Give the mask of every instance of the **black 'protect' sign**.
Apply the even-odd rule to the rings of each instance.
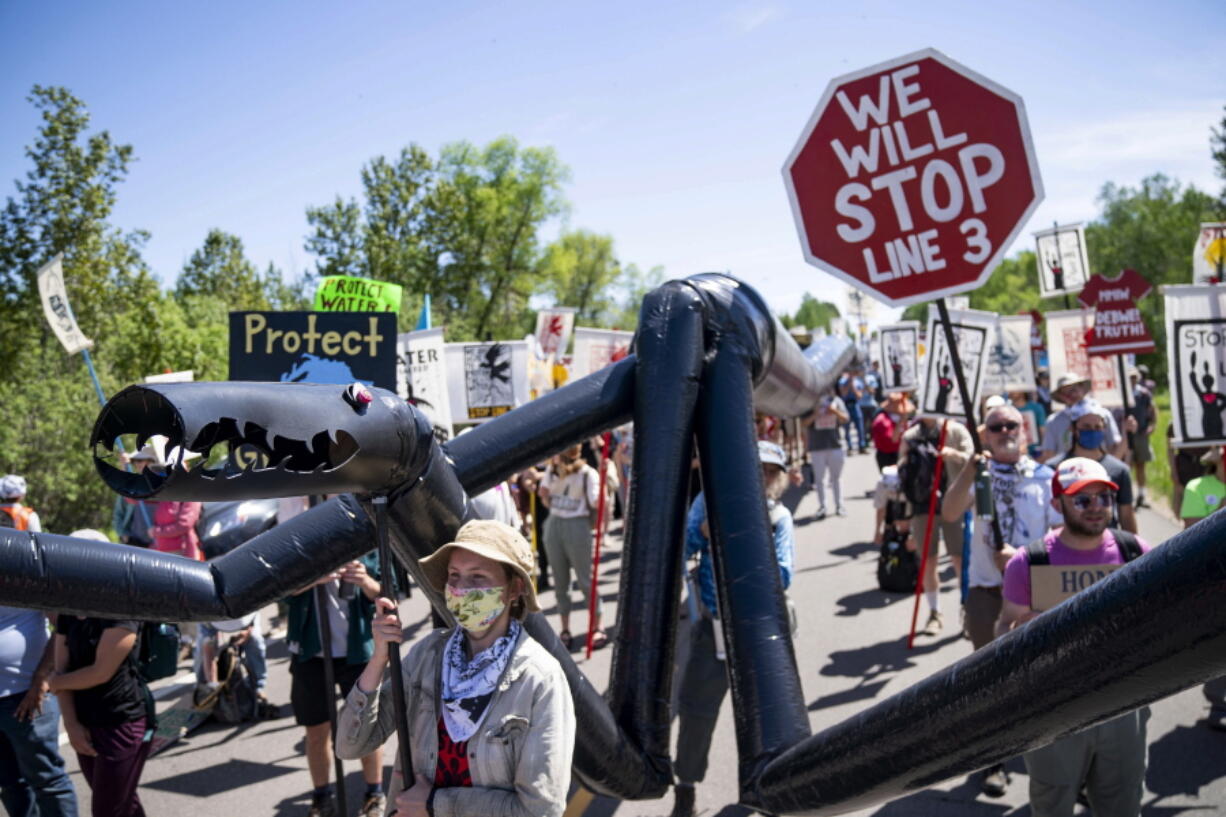
[[[392,391],[396,391],[396,354],[397,330],[395,313],[387,312],[230,312],[229,379],[243,381],[272,381],[326,384],[348,384],[356,381]]]

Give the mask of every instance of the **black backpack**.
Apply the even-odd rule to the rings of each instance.
[[[218,722],[226,724],[235,724],[258,719],[261,715],[259,701],[253,678],[248,674],[242,660],[240,646],[230,643],[218,652],[218,676],[223,682],[217,692],[217,700],[211,716]]]
[[[939,455],[937,441],[921,437],[913,442],[908,441],[907,456],[899,466],[899,476],[902,492],[917,511],[925,514],[928,510],[931,489],[936,480],[936,467]],[[937,494],[938,506],[940,498],[946,486],[946,476],[943,468]]]
[[[176,673],[180,648],[180,632],[177,624],[153,622],[143,622],[138,637],[137,666],[141,676],[147,683],[172,676]]]
[[[886,592],[907,594],[914,592],[919,574],[919,566],[916,553],[907,549],[905,545],[905,534],[900,535],[891,529],[887,533],[879,554],[877,569],[877,577],[880,590]]]

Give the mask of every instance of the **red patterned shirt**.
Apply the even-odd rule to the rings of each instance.
[[[467,754],[467,741],[457,743],[452,740],[446,728],[443,717],[439,716],[437,727],[439,752],[434,781],[434,786],[438,788],[461,787],[473,787]]]

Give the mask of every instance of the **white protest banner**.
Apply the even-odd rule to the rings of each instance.
[[[887,391],[911,391],[919,387],[919,357],[918,352],[920,325],[918,321],[905,321],[895,324],[880,326],[878,331],[883,388]]]
[[[529,396],[527,377],[527,344],[522,341],[477,343],[446,343],[444,356],[448,377],[448,390],[454,422],[458,424],[483,422],[506,413],[518,406],[528,402]]]
[[[1226,409],[1226,288],[1220,285],[1163,286],[1167,338],[1169,384],[1176,446],[1226,445],[1223,416]]]
[[[570,307],[555,307],[548,309],[538,310],[537,315],[535,337],[542,358],[562,355],[566,352],[574,326],[577,309]]]
[[[1065,310],[1045,313],[1050,375],[1053,390],[1063,374],[1071,373],[1091,380],[1092,395],[1098,403],[1106,407],[1115,407],[1123,405],[1117,365],[1114,359],[1090,356],[1087,351],[1087,336],[1094,323],[1092,310]]]
[[[1211,283],[1221,283],[1226,272],[1226,222],[1210,222],[1201,224],[1193,250],[1193,282],[1198,284]]]
[[[554,376],[554,368],[556,364],[556,355],[543,355],[538,347],[536,335],[529,333],[523,339],[527,347],[526,361],[527,365],[526,373],[530,400],[534,400],[555,389]]]
[[[62,269],[62,254],[57,254],[54,258],[37,271],[37,282],[45,316],[56,335],[69,354],[74,354],[93,347],[93,342],[84,336],[77,324],[69,304]]]
[[[169,383],[194,382],[194,370],[185,370],[183,371],[169,371],[161,374],[151,375],[144,378],[144,383]]]
[[[1075,294],[1081,290],[1089,278],[1089,266],[1083,224],[1077,223],[1068,225],[1058,225],[1051,228],[1033,233],[1036,241],[1036,259],[1041,295],[1045,297]]]
[[[983,388],[985,393],[1000,394],[1012,391],[1032,391],[1035,387],[1035,376],[1031,351],[1032,321],[1030,315],[998,316],[993,323],[990,333]]]
[[[585,327],[576,327],[574,331],[575,344],[571,368],[571,379],[578,379],[583,377],[625,357],[628,353],[634,333],[627,331],[598,329]]]
[[[952,418],[966,423],[967,414],[958,388],[952,361],[946,342],[946,336],[935,306],[930,305],[927,334],[929,353],[926,357],[919,403],[919,415]],[[969,396],[977,413],[981,391],[989,331],[994,317],[993,313],[974,311],[949,310],[949,316]]]
[[[443,328],[436,328],[400,333],[397,337],[397,392],[405,400],[418,408],[429,418],[435,429],[435,434],[443,440],[450,439],[453,424],[444,351]]]

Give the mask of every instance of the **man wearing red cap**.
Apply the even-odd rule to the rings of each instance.
[[[1063,515],[1064,525],[1014,554],[1005,568],[1002,612],[997,627],[998,636],[1025,623],[1102,576],[1151,549],[1141,538],[1108,527],[1118,487],[1101,464],[1088,458],[1074,457],[1061,462],[1052,481],[1053,505]],[[1084,787],[1095,817],[1135,817],[1139,814],[1146,764],[1146,725],[1150,709],[1144,707],[1027,753],[1024,758],[1030,781],[1030,803],[1033,817],[1072,817],[1078,794]]]

